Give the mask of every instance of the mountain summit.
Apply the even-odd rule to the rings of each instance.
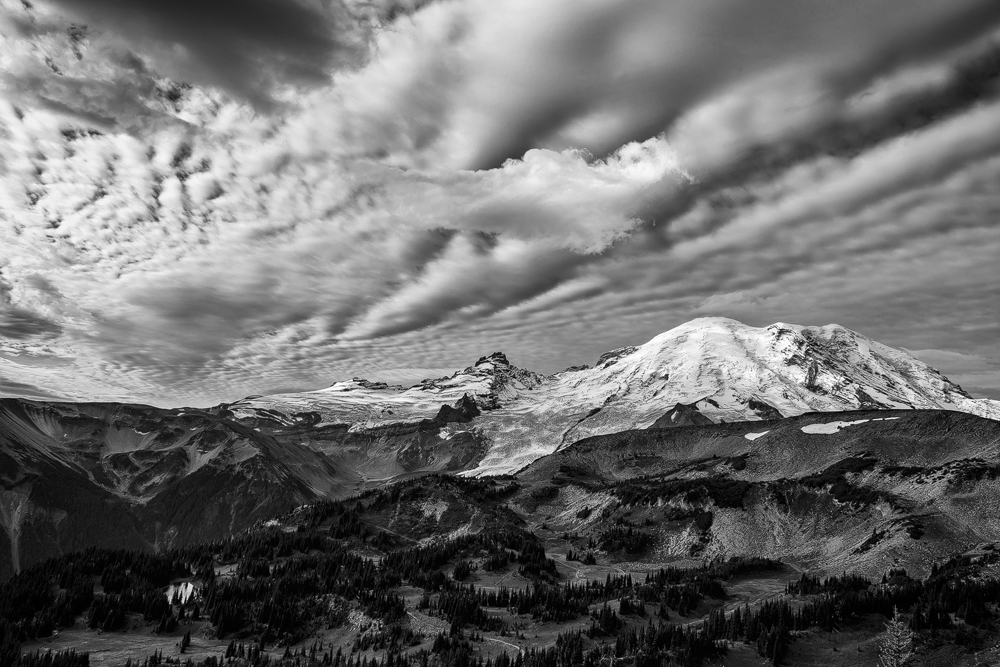
[[[447,378],[428,380],[408,389],[376,385],[357,380],[341,382],[321,391],[274,395],[240,401],[229,407],[237,419],[255,419],[261,416],[312,414],[322,423],[367,428],[431,418],[446,404],[453,404],[469,395],[483,413],[470,423],[442,428],[442,439],[454,437],[456,429],[474,432],[488,447],[476,474],[510,472],[583,437],[651,426],[678,405],[687,406],[713,422],[770,419],[809,412],[866,409],[947,409],[1000,420],[1000,402],[973,398],[933,368],[911,356],[835,324],[817,327],[778,323],[758,329],[728,318],[699,318],[668,331],[639,346],[622,348],[602,355],[594,367],[574,367],[548,377],[512,366],[505,355],[497,351]]]

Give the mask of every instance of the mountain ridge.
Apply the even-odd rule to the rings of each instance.
[[[484,413],[472,425],[491,445],[476,474],[509,473],[579,438],[627,429],[649,427],[677,404],[690,406],[713,422],[762,419],[820,411],[863,409],[951,409],[1000,420],[1000,401],[974,398],[932,367],[899,350],[884,345],[838,325],[811,327],[781,323],[755,328],[727,318],[699,318],[658,335],[643,345],[622,347],[602,355],[594,367],[578,366],[546,376],[513,366],[502,352],[493,353],[447,378],[428,380],[409,388],[379,386],[357,379],[314,392],[275,395],[238,401],[228,406],[236,419],[252,419],[259,412],[316,412],[325,423],[339,423],[368,428],[391,422],[427,418],[441,405],[469,395]]]
[[[345,496],[376,485],[436,472],[473,476],[513,473],[589,439],[602,438],[614,448],[615,434],[705,428],[705,433],[731,422],[755,424],[736,444],[765,451],[771,445],[770,420],[817,412],[817,423],[835,422],[845,410],[862,410],[892,418],[890,410],[947,410],[1000,417],[999,402],[972,398],[944,376],[910,356],[835,325],[816,327],[780,324],[756,328],[718,317],[689,322],[638,346],[623,347],[601,356],[595,367],[577,367],[547,376],[513,366],[504,353],[490,353],[461,371],[407,388],[357,378],[312,392],[254,397],[208,409],[169,409],[114,403],[65,403],[2,399],[0,410],[0,579],[22,565],[87,544],[158,549],[229,535],[279,511],[319,499]]]

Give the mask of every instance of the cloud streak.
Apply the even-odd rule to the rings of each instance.
[[[807,85],[836,100],[866,87],[874,79],[904,63],[929,58],[987,32],[1000,21],[1000,10],[989,0],[961,0],[947,5],[931,0],[852,0],[834,5],[818,0],[790,4],[777,0],[749,3],[738,0],[684,0],[668,3],[645,0],[534,3],[529,0],[509,0],[498,2],[468,2],[440,21],[462,28],[441,33],[448,36],[415,51],[432,65],[416,76],[397,80],[397,95],[419,88],[435,90],[438,95],[422,97],[438,105],[441,98],[454,100],[445,131],[446,155],[458,165],[474,168],[494,167],[535,147],[582,147],[600,156],[624,144],[666,131],[691,110],[723,94],[735,92],[751,102],[762,97],[787,100]],[[778,104],[768,110],[779,118],[799,113]],[[383,124],[399,111],[394,106],[375,116]],[[452,75],[441,80],[442,70]]]

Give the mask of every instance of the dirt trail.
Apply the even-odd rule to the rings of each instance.
[[[519,652],[523,652],[522,648],[517,645],[498,638],[488,637],[484,636],[483,639],[487,641],[491,641],[506,645],[515,649]]]

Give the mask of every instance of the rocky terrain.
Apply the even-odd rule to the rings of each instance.
[[[775,558],[812,572],[837,573],[846,570],[873,575],[895,566],[926,574],[934,562],[953,553],[1000,541],[996,510],[1000,501],[1000,422],[957,412],[920,410],[811,413],[779,420],[630,431],[585,439],[534,462],[516,476],[524,487],[516,501],[526,514],[545,518],[552,528],[597,537],[613,526],[632,527],[643,545],[619,554],[628,560],[656,562],[688,558],[700,559],[740,555]]]

